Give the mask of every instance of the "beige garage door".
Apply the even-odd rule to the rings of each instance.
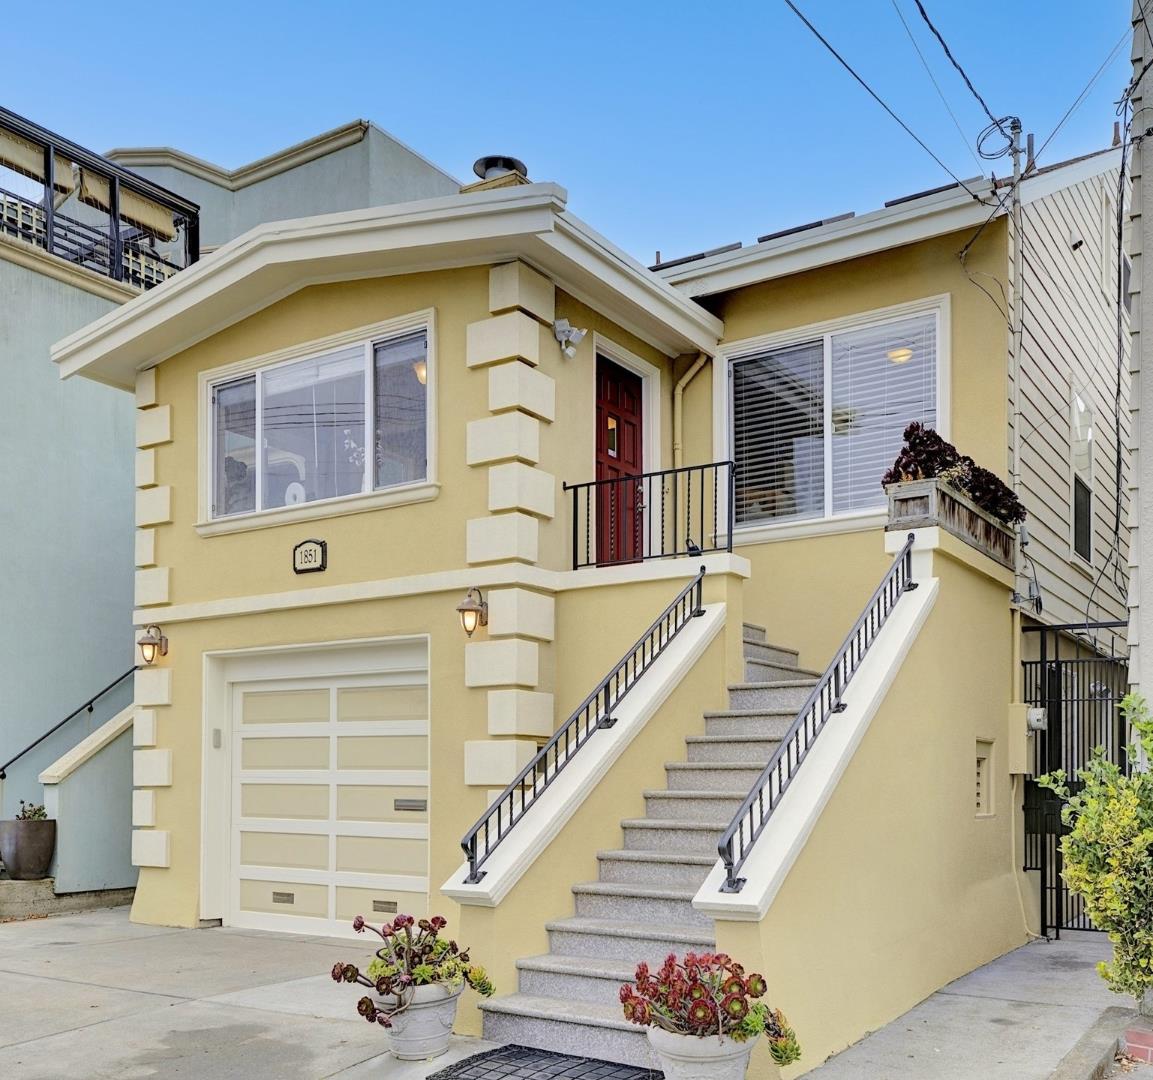
[[[230,924],[238,926],[316,934],[345,933],[356,914],[380,922],[399,912],[423,916],[428,912],[428,677],[406,672],[401,681],[385,682],[373,676],[235,684],[233,691],[233,778]]]

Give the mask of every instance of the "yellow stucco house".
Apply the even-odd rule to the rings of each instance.
[[[141,868],[134,920],[342,934],[354,915],[442,912],[490,969],[502,996],[462,1004],[457,1030],[630,1062],[647,1060],[642,1032],[622,1021],[615,991],[639,960],[714,943],[764,973],[806,1048],[802,1072],[1039,928],[1038,876],[1024,870],[1023,782],[1035,767],[1023,670],[1037,637],[1026,625],[1075,623],[1109,546],[1110,390],[1107,202],[1118,161],[1110,152],[1032,175],[1021,187],[1023,269],[1014,275],[1013,227],[998,188],[945,189],[731,248],[646,269],[568,212],[562,187],[528,182],[518,162],[491,160],[459,195],[259,226],[54,347],[61,376],[84,376],[136,393],[136,622],[153,646],[136,679],[133,858]],[[992,558],[938,522],[894,532],[880,478],[916,419],[1014,483],[1029,511],[1029,560]],[[1080,283],[1081,311],[1041,296],[1054,274]],[[1123,615],[1123,599],[1098,588],[1096,618]],[[1009,325],[1016,287],[1030,306],[1024,336]],[[1084,457],[1085,420],[1099,436]],[[1093,244],[1069,246],[1073,226]]]

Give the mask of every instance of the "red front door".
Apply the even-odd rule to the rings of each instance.
[[[643,557],[642,529],[643,525],[642,481],[627,479],[643,474],[642,382],[641,377],[598,355],[597,362],[596,425],[596,478],[598,482],[596,504],[597,526],[597,560],[602,564],[636,561]]]

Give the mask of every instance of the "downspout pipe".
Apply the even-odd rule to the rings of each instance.
[[[709,355],[701,351],[693,363],[675,384],[673,396],[673,468],[679,468],[683,466],[683,396],[686,388],[709,360]]]

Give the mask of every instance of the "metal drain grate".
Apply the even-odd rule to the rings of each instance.
[[[469,1058],[432,1075],[428,1080],[663,1080],[663,1073],[646,1069],[607,1062],[597,1059],[575,1057],[521,1046],[510,1045]]]

